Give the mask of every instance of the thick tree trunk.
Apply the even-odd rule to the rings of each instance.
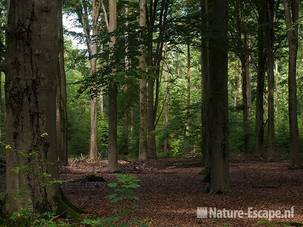
[[[264,38],[265,14],[264,10],[266,9],[266,2],[262,0],[262,1],[259,2],[258,10],[259,14],[258,23],[258,59],[257,82],[257,86],[256,109],[256,153],[259,154],[263,154],[264,146],[264,116],[263,118],[264,110],[264,84],[265,70],[266,58],[266,54],[264,46]]]
[[[52,179],[57,177],[57,161],[58,157],[56,131],[56,101],[58,70],[59,43],[58,30],[58,15],[61,11],[59,1],[55,0],[50,1],[30,0],[19,1],[11,0],[10,6],[8,25],[8,76],[6,80],[7,127],[6,172],[6,185],[7,201],[6,208],[9,213],[23,209],[32,209],[39,212],[44,212],[56,207],[56,202],[58,187],[54,184],[48,184]],[[44,177],[48,174],[52,177]]]
[[[83,23],[87,26],[83,26],[86,31],[87,41],[90,59],[90,67],[91,75],[94,77],[97,71],[97,56],[96,58],[97,50],[97,46],[96,37],[98,34],[98,25],[99,13],[98,15],[99,8],[98,10],[99,5],[98,5],[96,0],[93,1],[92,16],[93,19],[92,28],[89,28],[89,23]],[[93,96],[90,103],[91,105],[91,116],[90,121],[91,119],[90,141],[89,154],[89,158],[94,161],[98,159],[97,136],[97,94],[93,94]],[[90,34],[89,30],[92,30],[92,34]],[[84,19],[88,21],[88,17]]]
[[[57,100],[57,104],[56,108],[57,110],[56,119],[57,137],[58,145],[59,161],[64,165],[68,165],[67,142],[67,112],[66,108],[67,102],[66,97],[67,99],[66,88],[66,79],[64,63],[64,38],[63,31],[62,16],[62,12],[60,12],[58,18],[58,22],[59,26],[58,30],[59,34],[59,44],[60,50],[58,58],[58,73],[59,79],[58,77]],[[62,2],[60,1],[61,6],[60,7],[62,10]]]
[[[297,115],[297,93],[296,76],[297,62],[298,40],[298,29],[299,7],[299,0],[284,0],[285,16],[286,20],[288,41],[289,53],[288,81],[288,91],[289,113],[289,119],[290,141],[290,165],[292,168],[296,168],[300,167],[301,163],[300,147],[299,138],[298,126]]]
[[[266,40],[267,63],[268,85],[268,137],[267,135],[268,142],[267,155],[269,158],[273,156],[274,150],[275,127],[274,122],[275,118],[274,99],[275,86],[274,71],[274,53],[273,49],[274,31],[273,25],[274,21],[274,0],[267,0],[267,19]]]
[[[229,188],[228,140],[228,92],[227,88],[228,70],[228,58],[227,23],[228,19],[227,15],[228,7],[226,0],[209,0],[208,3],[209,29],[210,31],[209,40],[209,92],[208,125],[208,150],[210,158],[210,192],[215,193],[226,192]]]
[[[146,52],[145,46],[143,43],[146,31],[146,0],[140,0],[140,18],[139,20],[140,26],[142,30],[142,34],[141,41],[142,41],[141,48],[141,55],[139,59],[139,66],[142,73],[143,74],[141,79],[140,80],[140,89],[139,93],[140,105],[140,122],[139,143],[139,159],[142,160],[146,160],[147,158],[147,90],[146,69],[147,71],[146,62],[146,55],[145,50]]]
[[[118,166],[117,142],[117,93],[118,95],[117,86],[114,76],[115,72],[115,68],[113,68],[111,78],[109,84],[109,124],[108,147],[108,168],[110,172],[114,172],[117,170]],[[109,33],[114,33],[117,27],[117,0],[110,0],[109,3]],[[116,37],[113,35],[111,35],[110,44],[110,60],[112,64],[115,64],[115,58],[114,47],[116,43]]]

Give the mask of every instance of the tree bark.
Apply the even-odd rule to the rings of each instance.
[[[249,114],[251,106],[251,86],[250,82],[249,63],[249,58],[247,55],[241,60],[242,74],[242,86],[243,106],[243,121],[244,141],[244,150],[246,153],[249,149],[250,132],[249,121]]]
[[[258,21],[258,58],[257,81],[257,86],[256,109],[256,153],[259,154],[263,154],[264,146],[264,116],[263,118],[264,110],[264,84],[265,70],[266,58],[266,54],[264,46],[264,35],[265,27],[264,29],[265,23],[265,16],[266,2],[262,0],[261,0],[257,3],[258,5],[258,10],[259,14]]]
[[[8,76],[6,80],[7,132],[6,161],[6,187],[7,199],[6,208],[8,213],[28,208],[39,212],[43,212],[57,208],[58,188],[55,184],[49,184],[49,181],[57,177],[57,161],[58,157],[56,131],[56,99],[57,89],[59,45],[58,29],[58,15],[61,11],[59,1],[55,0],[50,1],[30,0],[19,1],[11,0],[10,5],[8,24]],[[45,173],[51,175],[45,178]]]
[[[299,138],[298,126],[297,115],[297,93],[296,76],[297,62],[298,40],[298,30],[299,8],[299,0],[284,0],[284,5],[286,22],[289,52],[288,80],[288,85],[289,119],[290,141],[290,165],[292,168],[296,168],[300,167],[301,163],[300,147]]]
[[[155,130],[155,121],[154,102],[154,86],[155,82],[154,77],[155,76],[154,72],[151,72],[151,69],[149,69],[150,73],[149,72],[150,79],[148,79],[147,86],[147,158],[150,159],[156,159],[156,149]]]
[[[244,9],[242,1],[237,0],[235,9],[236,17],[237,36],[238,50],[237,55],[240,57],[242,76],[242,86],[243,108],[243,124],[244,144],[243,148],[246,153],[249,149],[250,137],[249,114],[251,106],[251,85],[249,67],[249,47],[248,40],[247,27],[243,25],[242,13]]]
[[[208,128],[207,123],[208,125],[208,110],[209,104],[208,106],[209,80],[209,56],[208,39],[202,34],[205,34],[204,29],[208,32],[208,18],[207,1],[209,0],[201,0],[201,9],[203,9],[202,13],[204,13],[204,18],[202,18],[203,21],[201,31],[202,35],[202,39],[201,43],[202,43],[201,53],[202,77],[201,81],[202,85],[201,86],[202,90],[201,95],[202,93],[202,103],[201,118],[202,127],[201,125],[202,132],[201,137],[202,135],[202,143],[203,161],[206,171],[209,175],[210,171],[209,170],[210,163],[207,144],[208,142],[208,137],[207,139],[208,134],[207,130]]]
[[[190,46],[191,45],[187,44],[187,73],[186,77],[187,83],[187,98],[186,102],[187,106],[186,119],[186,136],[188,136],[190,135],[191,123],[191,87],[191,51]]]
[[[67,99],[66,88],[66,77],[64,63],[64,38],[63,29],[62,12],[60,12],[58,18],[58,22],[59,26],[58,30],[59,34],[59,46],[58,67],[59,72],[58,73],[59,78],[58,79],[57,97],[56,103],[57,101],[56,112],[56,119],[57,137],[58,145],[59,161],[64,165],[68,164],[67,141],[67,112],[66,108],[67,102],[66,97]],[[59,1],[60,6],[61,10],[63,2]]]
[[[92,15],[93,21],[91,31],[92,29],[92,36],[88,31],[87,34],[86,33],[90,60],[90,65],[91,75],[94,77],[97,71],[97,58],[96,56],[97,52],[97,48],[96,37],[98,34],[98,27],[99,11],[98,7],[101,7],[97,4],[96,0],[93,1]],[[94,161],[98,159],[97,136],[97,94],[93,94],[93,95],[90,102],[91,106],[91,120],[90,141],[89,154],[89,158]],[[84,28],[89,30],[90,32],[90,28],[85,28],[85,25]],[[87,26],[89,26],[89,23],[87,23]]]
[[[267,16],[266,42],[267,62],[268,85],[268,134],[267,138],[268,140],[267,155],[270,159],[273,156],[274,150],[275,126],[274,121],[275,120],[274,97],[275,88],[274,67],[274,53],[273,49],[274,31],[273,25],[274,21],[274,0],[268,0],[266,1],[267,5]]]
[[[147,84],[146,75],[147,71],[146,60],[146,51],[144,43],[144,39],[146,32],[146,9],[147,5],[146,4],[146,0],[140,0],[140,16],[139,23],[142,30],[142,35],[141,39],[142,43],[140,48],[141,50],[141,55],[139,59],[139,65],[140,69],[142,72],[142,76],[139,83],[140,83],[139,100],[140,98],[140,123],[139,144],[139,159],[142,160],[146,160],[147,158]]]
[[[209,38],[209,94],[208,123],[208,151],[210,158],[210,193],[219,193],[229,191],[229,175],[228,152],[228,92],[227,88],[228,68],[228,48],[227,33],[228,15],[227,17],[228,9],[228,5],[226,0],[208,0],[209,31],[210,29]]]
[[[90,70],[91,76],[95,76],[97,69],[97,57],[96,59],[97,49],[96,37],[98,34],[98,22],[100,15],[99,10],[100,12],[100,7],[96,0],[93,0],[92,7],[92,12],[91,16],[92,20],[92,24],[90,24],[90,18],[88,10],[87,5],[82,4],[77,11],[78,18],[81,23],[84,34],[88,52],[89,56]],[[90,118],[91,122],[90,131],[89,154],[89,158],[94,161],[98,159],[97,136],[97,99],[96,94],[92,94],[90,102],[91,114]]]
[[[163,66],[164,82],[164,104],[163,108],[164,120],[165,138],[163,144],[163,151],[165,152],[169,152],[169,136],[168,132],[169,120],[169,72],[167,58],[167,44],[166,42],[164,49],[164,53],[166,62],[163,62]]]
[[[113,66],[112,73],[109,84],[109,120],[108,155],[108,168],[110,172],[114,172],[117,170],[118,166],[117,141],[117,95],[118,91],[117,90],[117,85],[114,76],[116,71],[114,67],[115,61],[115,56],[114,49],[116,42],[116,37],[112,33],[116,31],[117,25],[117,0],[110,0],[109,3],[109,33],[111,34],[110,45],[109,44],[110,50],[110,61]]]

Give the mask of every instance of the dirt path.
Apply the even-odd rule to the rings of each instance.
[[[199,174],[202,169],[199,165],[199,160],[162,160],[147,171],[141,170],[124,163],[124,169],[133,172],[140,180],[141,187],[138,191],[138,195],[140,200],[140,205],[134,215],[139,218],[147,218],[152,219],[152,226],[257,226],[258,220],[254,219],[196,219],[196,207],[212,207],[233,209],[237,210],[242,209],[247,210],[247,207],[253,207],[256,209],[270,209],[274,210],[281,209],[288,209],[292,206],[295,206],[295,218],[290,220],[274,220],[276,226],[283,226],[277,222],[284,222],[303,223],[303,170],[288,170],[286,162],[272,163],[249,162],[247,163],[231,163],[231,191],[223,195],[211,195],[205,192],[206,184],[202,182],[203,177]],[[86,211],[93,214],[102,215],[110,215],[111,211],[111,206],[105,197],[110,192],[105,183],[66,183],[63,188],[66,194],[74,204],[81,207]],[[61,174],[64,179],[75,179],[86,173],[87,168],[95,168],[90,166],[82,169],[78,165],[76,170],[74,167],[69,167],[67,173]],[[114,175],[105,173],[105,168],[98,168],[99,173],[97,174],[110,181]]]

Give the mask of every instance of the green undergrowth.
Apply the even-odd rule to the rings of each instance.
[[[88,215],[84,214],[82,210],[72,205],[63,195],[59,196],[61,198],[58,202],[60,205],[60,210],[53,212],[48,212],[40,214],[34,212],[29,209],[23,209],[16,212],[7,217],[0,216],[0,227],[71,227],[75,226],[102,227],[121,227],[134,226],[143,227],[148,226],[152,223],[149,219],[141,220],[135,218],[131,218],[133,213],[138,207],[138,198],[135,191],[140,186],[137,178],[131,175],[125,174],[117,174],[115,179],[108,184],[108,186],[111,190],[111,192],[107,197],[114,208],[111,216],[101,217]],[[98,209],[102,209],[102,207],[98,207]]]

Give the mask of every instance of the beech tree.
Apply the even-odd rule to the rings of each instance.
[[[117,157],[118,159],[117,148],[117,97],[118,93],[117,86],[114,76],[115,76],[116,69],[114,67],[111,72],[111,77],[109,83],[109,95],[108,93],[109,101],[109,125],[108,148],[108,159],[109,171],[113,172],[117,170],[118,166]],[[115,64],[115,50],[116,38],[114,33],[117,28],[117,4],[116,0],[109,0],[109,34],[111,34],[109,48],[110,46],[110,60],[113,65]]]
[[[44,212],[56,208],[60,197],[56,184],[51,183],[57,176],[57,161],[58,155],[56,133],[56,98],[59,74],[58,68],[59,44],[59,30],[60,24],[58,19],[61,12],[59,0],[44,1],[36,0],[28,0],[22,1],[10,0],[8,23],[7,50],[7,74],[6,85],[7,127],[6,166],[6,187],[7,199],[6,208],[8,213],[28,208],[40,212]]]
[[[255,153],[262,154],[264,150],[264,98],[265,74],[266,58],[265,43],[266,17],[266,1],[260,0],[256,2],[258,14],[258,31],[257,44],[258,48],[257,49],[258,56],[257,73],[257,77],[256,112],[256,146]]]
[[[76,0],[66,4],[66,12],[71,13],[76,15],[77,20],[80,25],[83,32],[81,38],[85,40],[86,49],[88,53],[89,62],[90,76],[95,77],[97,72],[97,60],[98,49],[97,36],[102,28],[101,23],[102,1],[96,0],[89,1],[83,0]],[[97,93],[96,82],[94,81],[90,102],[90,129],[89,152],[89,157],[91,160],[95,160],[98,158],[97,135]],[[103,97],[100,92],[100,109],[101,115],[103,112]]]
[[[266,3],[266,16],[267,26],[265,34],[266,49],[267,59],[267,65],[268,87],[268,140],[267,138],[268,142],[267,154],[270,158],[273,155],[274,151],[275,125],[274,123],[275,118],[274,99],[275,83],[274,72],[274,9],[275,3],[274,5],[274,0],[267,0]]]
[[[60,12],[58,14],[58,33],[59,37],[58,42],[59,42],[58,69],[58,84],[56,100],[56,119],[57,137],[59,160],[63,165],[68,165],[67,137],[67,111],[66,107],[67,103],[66,82],[65,66],[64,61],[64,39],[62,19],[62,14],[63,2],[59,1]]]
[[[287,29],[288,47],[289,51],[288,74],[288,97],[289,119],[290,143],[290,166],[294,168],[300,167],[301,163],[300,147],[299,138],[298,126],[297,113],[297,82],[296,78],[297,74],[297,63],[298,41],[298,30],[299,8],[299,0],[284,0],[285,17]]]
[[[142,43],[140,49],[141,55],[139,61],[139,66],[142,72],[140,82],[139,100],[140,110],[140,124],[139,147],[139,159],[144,160],[148,159],[147,158],[147,83],[146,76],[147,72],[146,57],[146,45],[144,45],[144,39],[146,36],[146,23],[147,25],[146,16],[147,18],[146,11],[146,4],[147,4],[146,0],[140,0],[139,5],[140,14],[139,21],[140,27],[142,31],[141,32],[141,41]]]
[[[208,0],[208,7],[209,31],[209,86],[208,101],[209,105],[208,108],[208,121],[207,126],[208,128],[207,145],[209,157],[210,173],[210,192],[213,193],[225,192],[229,190],[229,178],[228,143],[228,98],[227,83],[228,57],[227,53],[228,49],[227,32],[227,25],[228,21],[227,12],[227,1],[219,0]]]

